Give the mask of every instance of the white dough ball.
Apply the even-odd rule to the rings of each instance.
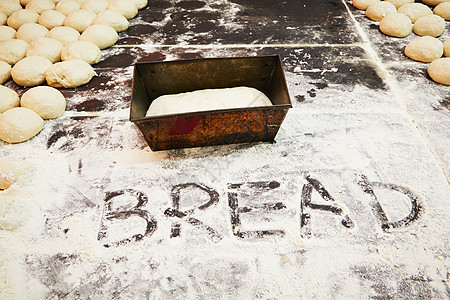
[[[422,0],[423,3],[426,4],[433,6],[434,6],[438,5],[442,3],[449,2],[450,0]]]
[[[387,14],[381,21],[379,25],[380,31],[387,35],[397,37],[404,37],[408,36],[411,32],[412,28],[412,24],[410,20],[406,15],[399,13]]]
[[[45,37],[48,32],[47,28],[39,24],[35,23],[26,23],[21,26],[18,30],[16,34],[16,39],[21,39],[27,42],[27,43],[31,43],[34,39],[42,37]]]
[[[0,115],[0,139],[8,143],[18,143],[26,141],[32,138],[36,135],[42,130],[44,122],[42,118],[36,113],[32,110],[27,108],[21,107],[16,107],[6,111]]]
[[[397,10],[393,4],[389,2],[385,1],[381,1],[371,5],[368,7],[365,13],[368,18],[374,21],[380,22],[378,21],[380,21],[388,14],[397,12]]]
[[[413,40],[405,47],[405,55],[410,58],[417,61],[424,62],[431,62],[439,58],[443,55],[444,47],[443,43],[437,39],[433,37],[427,36],[423,36],[425,37],[420,37]]]
[[[240,86],[240,87],[198,90],[176,94],[168,94],[160,96],[152,101],[147,111],[146,116],[151,116],[192,112],[213,110],[229,108],[254,107],[261,106],[269,106],[273,104],[268,97],[263,93],[255,88]]]
[[[428,67],[427,71],[430,77],[436,82],[446,85],[450,85],[450,58],[441,58],[431,62],[429,66]]]
[[[47,10],[42,13],[41,14],[38,19],[38,23],[44,26],[48,29],[50,30],[54,28],[59,26],[63,26],[66,16],[62,13],[58,11],[54,10]]]
[[[418,19],[415,23],[413,29],[414,33],[415,33],[420,36],[429,36],[436,37],[441,35],[445,30],[445,20],[439,16],[437,15],[428,15]]]
[[[15,64],[11,71],[11,76],[15,82],[19,85],[24,86],[35,86],[41,84],[45,81],[45,75],[47,70],[52,66],[52,62],[46,58],[41,56],[28,56]]]
[[[0,114],[1,114],[10,109],[19,106],[19,97],[17,93],[13,90],[9,88],[2,85],[0,85]]]
[[[49,86],[56,87],[61,87],[70,88],[79,86],[83,85],[87,83],[91,80],[93,76],[97,75],[91,66],[87,63],[80,59],[75,60],[70,60],[57,63],[50,67],[46,75],[46,80]]]
[[[397,9],[401,7],[403,5],[408,3],[412,3],[415,1],[413,0],[385,0],[393,4]]]
[[[433,11],[434,13],[434,14],[438,15],[447,21],[450,20],[450,2],[443,2],[435,7]]]
[[[11,76],[11,66],[7,63],[3,61],[0,60],[0,85],[9,80],[10,76]],[[1,114],[1,110],[0,112]],[[1,99],[0,101],[1,102]],[[1,107],[1,104],[0,105]]]
[[[14,39],[16,35],[16,30],[8,26],[2,26],[4,25],[0,26],[0,42],[2,42],[7,40]]]
[[[46,10],[50,10],[55,8],[55,4],[50,0],[33,0],[29,1],[25,8],[33,10],[40,14]]]
[[[8,40],[1,42],[0,43],[0,60],[4,61],[10,64],[11,65],[13,65],[20,60],[25,57],[26,51],[28,45],[25,41],[18,39],[10,39],[12,40]]]
[[[15,184],[28,179],[34,172],[33,166],[28,162],[22,159],[17,158],[12,156],[7,156],[0,158],[0,189],[6,190]]]
[[[28,9],[22,9],[15,12],[8,18],[7,23],[8,25],[16,30],[21,26],[26,23],[36,23],[39,17],[39,14],[32,10]]]
[[[77,59],[83,60],[89,64],[94,64],[98,63],[101,59],[102,55],[101,51],[99,47],[93,43],[88,41],[76,41],[69,44],[64,47],[61,53],[61,57],[62,61]]]
[[[64,1],[60,1],[55,7],[55,11],[56,10],[62,13],[67,16],[67,15],[80,9],[81,5],[80,3],[74,0],[62,0]]]
[[[0,12],[1,12],[4,14],[9,17],[10,15],[16,11],[23,9],[18,1],[10,0],[0,0]]]
[[[13,232],[21,227],[26,224],[29,220],[31,216],[30,210],[30,204],[29,199],[21,196],[6,194],[3,193],[2,198],[0,202],[0,232],[4,230]]]
[[[131,2],[133,2],[137,8],[137,9],[141,9],[147,6],[148,2],[147,0],[131,0]]]
[[[102,11],[106,10],[109,4],[109,2],[105,0],[85,0],[81,6],[81,9],[84,9],[92,11],[97,14]]]
[[[4,14],[5,13],[0,12],[0,25],[5,25],[8,17]]]
[[[18,229],[24,225],[28,222],[31,216],[30,210],[30,204],[29,199],[21,196],[17,196],[13,194],[4,194],[7,192],[2,192],[0,204],[0,233],[2,230],[7,231],[14,231]]]
[[[97,45],[100,49],[104,49],[109,47],[115,44],[118,40],[118,35],[116,31],[111,27],[106,25],[100,24],[95,24],[88,27],[81,35],[79,40],[89,41]]]
[[[118,10],[125,18],[130,19],[134,18],[137,14],[138,10],[134,3],[125,1],[123,0],[115,0],[109,4],[108,9]]]
[[[63,45],[57,40],[52,38],[44,37],[42,38],[38,38],[32,41],[28,46],[26,52],[26,56],[32,56],[36,55],[38,56],[42,56],[48,59],[53,63],[60,61],[60,55]]]
[[[79,32],[81,33],[92,24],[93,20],[96,18],[96,14],[93,12],[89,10],[78,10],[67,15],[63,25],[71,27],[75,29]]]
[[[116,10],[112,10],[108,9],[99,13],[96,17],[93,22],[93,24],[101,24],[109,26],[113,28],[116,32],[120,32],[125,30],[128,29],[129,25],[128,21],[120,12]]]
[[[449,57],[450,57],[450,39],[447,39],[444,43],[444,56]]]
[[[378,2],[380,2],[380,0],[353,0],[353,3],[352,3],[354,7],[360,10],[366,10],[369,6]]]
[[[66,105],[66,101],[64,96],[61,92],[56,89],[52,87],[44,86],[39,86],[30,89],[22,95],[20,105],[27,108],[31,109],[40,115],[41,118],[46,119],[53,119],[62,116],[65,111]]]
[[[407,15],[410,19],[412,23],[415,23],[417,19],[424,16],[433,14],[432,10],[427,6],[423,4],[419,3],[408,3],[406,4],[401,6],[398,10],[398,12]]]
[[[76,30],[70,27],[66,26],[62,26],[60,27],[56,27],[52,29],[48,32],[47,37],[52,38],[57,40],[64,46],[68,44],[78,40],[80,36],[80,33]]]

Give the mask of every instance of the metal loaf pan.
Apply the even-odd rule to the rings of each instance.
[[[255,57],[214,58],[159,62],[137,63],[134,67],[130,120],[136,124],[153,151],[214,145],[264,141],[268,142],[273,141],[288,111],[292,107],[280,58],[279,56],[261,56]],[[145,115],[151,102],[159,96],[167,94],[174,94],[202,89],[229,88],[243,86],[256,88],[265,94],[272,102],[273,106],[263,107],[239,108],[145,117]]]

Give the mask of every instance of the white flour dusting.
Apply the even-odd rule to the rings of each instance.
[[[1,146],[0,156],[12,155],[29,161],[36,170],[30,180],[0,193],[0,213],[22,225],[13,230],[0,230],[0,299],[249,299],[446,298],[450,270],[448,197],[450,190],[442,166],[417,126],[429,125],[432,129],[448,115],[447,110],[435,110],[447,89],[417,79],[411,72],[415,66],[388,64],[389,71],[407,73],[398,80],[407,95],[409,112],[400,106],[392,89],[384,84],[378,73],[353,73],[360,64],[369,70],[376,69],[359,46],[351,46],[357,55],[349,57],[346,47],[325,46],[320,59],[314,59],[308,47],[285,52],[284,59],[287,81],[293,104],[276,138],[276,143],[257,143],[152,152],[135,125],[128,121],[128,102],[132,68],[102,69],[109,80],[103,83],[112,89],[95,92],[96,98],[105,101],[102,111],[69,111],[61,118],[46,122],[43,131],[28,143]],[[204,57],[260,54],[262,48],[199,47]],[[160,48],[147,44],[135,56],[162,51],[166,60],[178,59],[183,49]],[[67,100],[71,107],[81,107],[93,96],[91,90],[77,92]],[[224,24],[231,24],[240,7],[230,2],[217,1],[201,8],[207,10],[213,4],[229,4],[230,10],[223,18]],[[373,76],[372,86],[354,76],[350,82],[342,82],[344,72]],[[432,144],[446,150],[445,130],[430,131],[431,141],[434,134],[443,136],[443,141]],[[112,57],[125,53],[122,47],[113,47],[105,52]],[[441,150],[440,160],[447,161],[445,151]],[[325,65],[314,65],[318,60],[326,61]],[[189,34],[179,38],[189,42]]]

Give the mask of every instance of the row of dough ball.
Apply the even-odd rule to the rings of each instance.
[[[108,9],[117,9],[128,15],[127,19],[131,19],[137,14],[137,10],[144,8],[147,4],[147,0],[128,0],[124,1],[112,0],[27,0],[23,1],[13,0],[0,0],[0,12],[7,17],[11,16],[12,14],[25,8],[26,9],[40,14],[48,10],[54,10],[66,15],[66,16],[72,12],[80,10],[90,10],[96,13]]]
[[[443,43],[438,38],[445,30],[445,20],[450,20],[450,0],[421,1],[424,3],[435,7],[432,11],[429,6],[419,3],[414,3],[414,0],[388,0],[384,1],[376,0],[353,0],[353,4],[357,9],[364,10],[367,17],[375,21],[380,22],[380,31],[387,35],[398,37],[407,37],[412,31],[420,36],[409,43],[405,48],[405,55],[414,60],[427,63],[432,62],[428,67],[427,71],[430,77],[435,81],[442,84],[450,85],[450,58],[441,58],[444,54],[444,56],[450,57],[450,38]]]
[[[66,106],[66,102],[65,98],[61,92],[54,88],[46,86],[42,86],[34,87],[25,92],[20,99],[16,92],[0,84],[0,97],[2,100],[0,103],[0,139],[8,143],[20,143],[29,140],[39,133],[43,129],[44,119],[52,119],[60,117],[64,113]]]
[[[147,0],[135,0],[131,1],[123,0],[64,0],[60,1],[44,0],[34,0],[28,1],[8,0],[8,3],[12,2],[26,5],[24,10],[16,5],[17,10],[5,10],[3,4],[7,0],[0,0],[0,10],[10,15],[6,19],[7,26],[0,26],[0,60],[5,62],[14,67],[10,70],[0,63],[0,84],[8,80],[10,75],[17,84],[24,86],[33,86],[41,84],[46,81],[49,86],[70,88],[88,83],[96,74],[90,65],[97,63],[101,60],[102,55],[100,50],[114,45],[118,39],[118,32],[125,30],[130,26],[127,18],[133,18],[139,9],[147,6]],[[77,60],[77,62],[67,62],[70,60]],[[57,63],[60,59],[63,63]],[[62,71],[66,73],[57,73]]]
[[[115,0],[119,3],[126,3],[132,9],[134,9],[132,13],[123,9],[121,10],[112,6],[107,7],[107,9],[97,12],[92,10],[84,9],[74,11],[66,15],[56,10],[48,10],[44,11],[40,14],[30,9],[22,9],[15,12],[6,19],[0,15],[0,25],[7,25],[17,31],[23,24],[30,23],[36,23],[41,25],[50,30],[55,27],[62,26],[67,26],[72,27],[81,33],[91,24],[103,24],[108,25],[114,28],[119,32],[127,29],[129,25],[128,19],[132,16],[134,17],[137,10],[135,6],[132,3],[124,2],[126,0]],[[64,0],[67,1],[75,1],[73,0]],[[103,2],[107,0],[99,0]]]
[[[433,10],[428,6],[421,3],[414,3],[414,0],[388,0],[384,1],[376,0],[354,0],[353,5],[360,10],[364,10],[367,17],[375,21],[380,22],[380,31],[387,35],[398,37],[404,37],[408,35],[413,31],[420,36],[432,36],[436,37],[441,35],[445,30],[445,20],[450,20],[450,0],[440,0],[440,2],[429,2],[437,5]]]
[[[46,81],[49,86],[70,88],[82,85],[88,83],[96,73],[90,64],[98,62],[101,57],[101,51],[95,44],[84,41],[77,41],[67,45],[62,49],[61,54],[63,58],[63,62],[54,63],[48,58],[48,54],[52,54],[52,50],[57,48],[49,48],[49,52],[37,52],[18,61],[11,67],[10,62],[0,61],[0,85],[11,78],[19,85],[27,87],[39,85]],[[9,45],[14,43],[4,43]],[[14,42],[19,40],[10,40]],[[0,43],[0,50],[2,45]]]

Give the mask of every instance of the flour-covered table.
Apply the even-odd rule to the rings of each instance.
[[[199,1],[155,0],[131,22],[131,27],[121,34],[117,45],[103,51],[104,57],[96,67],[97,76],[88,84],[79,88],[63,90],[68,102],[67,112],[59,119],[47,121],[42,132],[27,143],[0,146],[0,156],[12,155],[29,161],[36,170],[27,185],[13,191],[19,200],[12,207],[0,206],[10,218],[20,219],[22,225],[14,230],[0,230],[0,299],[347,299],[446,299],[450,296],[449,165],[450,87],[433,83],[426,75],[426,65],[405,58],[401,51],[414,34],[404,39],[390,38],[379,32],[376,25],[344,0],[290,1]],[[268,55],[279,54],[283,62],[293,105],[273,143],[255,143],[152,152],[135,125],[128,120],[132,78],[132,65],[137,62],[214,57]],[[5,84],[21,93],[25,91],[10,81]],[[442,40],[449,36],[449,22]]]

